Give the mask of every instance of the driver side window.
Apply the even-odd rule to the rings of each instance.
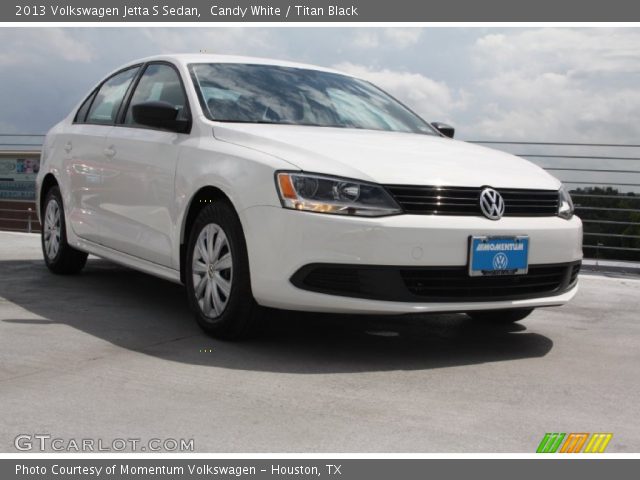
[[[133,117],[132,110],[132,106],[149,101],[162,101],[170,104],[178,110],[177,119],[188,119],[189,114],[187,102],[182,84],[176,70],[170,66],[165,64],[152,64],[147,66],[137,85],[132,97],[129,103],[124,121],[124,125],[137,125]]]

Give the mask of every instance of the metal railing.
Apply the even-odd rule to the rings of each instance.
[[[586,143],[499,141],[472,141],[471,143],[489,145],[527,159],[537,164],[557,177],[569,188],[576,207],[576,212],[582,218],[584,225],[584,247],[586,256],[594,255],[597,260],[604,252],[609,252],[606,257],[611,259],[640,260],[640,144]],[[612,202],[619,202],[614,206],[604,206]]]
[[[584,247],[586,255],[598,258],[606,252],[605,257],[613,259],[640,260],[640,144],[589,143],[503,141],[492,141],[480,140],[470,142],[485,145],[523,157],[537,164],[563,181],[570,189],[577,211],[584,223]],[[13,150],[40,149],[44,134],[0,134],[0,151]],[[27,218],[27,231],[33,231],[35,222],[35,212],[30,212]],[[5,209],[0,211],[0,221],[14,222],[20,220],[3,217],[2,212],[15,213]],[[613,206],[610,202],[619,202]]]
[[[0,149],[8,150],[12,150],[14,149],[19,150],[36,147],[37,149],[41,148],[45,135],[41,134],[0,134]]]
[[[26,209],[14,209],[0,208],[0,230],[14,231],[32,233],[36,231],[40,231],[40,225],[34,208],[30,207]],[[21,214],[26,214],[26,218],[5,217],[6,214],[12,214],[10,213]],[[23,224],[26,222],[26,228],[6,226],[6,223],[13,224]]]

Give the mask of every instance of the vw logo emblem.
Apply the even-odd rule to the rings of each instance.
[[[506,255],[504,253],[500,252],[495,255],[493,259],[493,264],[494,270],[504,270],[507,268],[508,264],[508,259]]]
[[[485,188],[481,191],[479,203],[482,213],[488,218],[492,220],[499,220],[503,215],[505,211],[505,206],[504,201],[499,192],[491,188]]]

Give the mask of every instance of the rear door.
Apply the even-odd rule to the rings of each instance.
[[[101,217],[100,192],[104,187],[103,176],[104,152],[107,135],[113,127],[125,95],[139,67],[132,67],[116,73],[104,81],[83,103],[76,114],[73,124],[68,128],[68,133],[63,140],[64,158],[64,175],[67,182],[66,190],[69,194],[67,218],[74,232],[80,237],[95,242],[100,242]]]
[[[179,118],[191,118],[185,91],[180,75],[174,66],[165,62],[154,62],[146,65],[133,92],[119,124],[112,129],[107,138],[106,147],[111,155],[104,168],[103,223],[103,244],[117,250],[165,266],[172,267],[172,233],[176,223],[174,183],[176,167],[182,143],[189,138],[188,134],[137,125],[133,118],[131,106],[148,101],[161,101],[170,103],[177,110]]]

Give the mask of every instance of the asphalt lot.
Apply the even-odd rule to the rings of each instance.
[[[16,452],[13,439],[20,434],[46,433],[65,439],[88,438],[110,440],[118,438],[192,438],[197,452],[534,452],[545,432],[613,432],[608,452],[640,452],[640,279],[582,275],[580,293],[569,306],[538,310],[521,325],[489,328],[458,314],[394,318],[327,316],[291,313],[271,315],[264,336],[244,343],[221,343],[202,334],[191,317],[182,287],[93,258],[80,276],[60,277],[49,274],[41,259],[39,239],[36,235],[0,233],[0,452]]]

